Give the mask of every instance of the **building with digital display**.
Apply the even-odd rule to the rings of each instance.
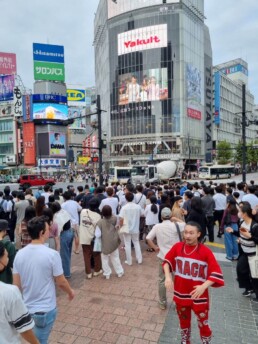
[[[151,0],[147,1],[139,0],[119,0],[115,2],[110,0],[100,0],[95,19],[95,35],[94,39],[95,59],[96,89],[101,98],[101,108],[108,111],[102,115],[103,128],[107,128],[108,138],[108,154],[111,165],[126,165],[134,161],[145,163],[152,159],[158,161],[173,159],[181,162],[186,161],[195,162],[199,159],[210,159],[212,148],[212,55],[209,32],[204,22],[204,0],[179,0],[175,1]]]

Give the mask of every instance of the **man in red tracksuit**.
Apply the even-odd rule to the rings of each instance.
[[[208,323],[209,302],[208,287],[220,287],[224,285],[223,275],[219,266],[211,250],[197,241],[201,234],[201,228],[196,222],[188,222],[185,227],[184,234],[184,242],[176,243],[166,255],[164,261],[163,265],[165,276],[165,284],[166,288],[174,291],[174,298],[181,328],[181,344],[190,344],[191,328],[191,310],[193,310],[198,319],[198,323],[202,344],[210,344],[212,333]],[[174,275],[174,283],[171,274],[172,271]]]

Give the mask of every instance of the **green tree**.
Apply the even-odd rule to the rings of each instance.
[[[217,156],[218,164],[227,164],[230,162],[232,155],[231,144],[226,141],[222,141],[217,144]]]
[[[234,154],[235,162],[240,164],[242,167],[242,162],[243,150],[243,146],[241,141],[239,141],[235,148]]]
[[[247,144],[247,163],[253,165],[251,166],[257,165],[258,159],[258,150],[252,146],[255,144],[257,144],[257,140],[254,142],[250,142],[252,143]]]

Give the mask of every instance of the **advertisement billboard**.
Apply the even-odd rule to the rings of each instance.
[[[156,68],[134,73],[130,73],[124,74],[119,76],[119,105],[125,105],[129,103],[151,101],[159,101],[168,99],[168,77],[167,68]]]
[[[201,120],[202,116],[202,104],[201,106],[202,93],[201,95],[202,85],[201,74],[199,70],[192,65],[187,63],[186,67],[187,97],[187,116],[194,119]]]
[[[24,165],[26,165],[35,166],[36,158],[35,139],[35,127],[33,122],[29,122],[31,123],[23,123],[23,139],[24,159]]]
[[[53,103],[60,103],[67,104],[67,98],[66,96],[62,96],[57,94],[33,94],[33,103],[39,102],[40,103],[46,102]]]
[[[167,24],[160,24],[162,25],[157,25],[140,28],[118,34],[118,55],[122,55],[133,52],[165,47],[167,47]]]
[[[74,123],[69,126],[69,129],[83,129],[86,127],[85,122],[85,117],[81,117],[85,115],[85,109],[81,107],[69,107],[68,110],[68,118],[70,119],[74,118]]]
[[[65,75],[64,64],[48,62],[34,61],[34,79],[37,80],[57,81],[64,82],[65,80]]]
[[[129,0],[131,1],[125,0],[120,0],[116,2],[112,1],[108,1],[108,17],[109,19],[123,13],[130,12],[134,10],[151,6],[158,5],[163,5],[162,0]],[[180,0],[166,0],[166,4],[180,3]]]
[[[8,101],[13,100],[13,91],[15,84],[15,79],[14,75],[3,75],[5,76],[0,76],[0,101]]]
[[[81,89],[67,89],[67,100],[70,102],[84,102],[85,104],[85,90]]]
[[[0,52],[0,76],[1,74],[5,75],[16,74],[17,70],[16,61],[16,55],[17,54]]]
[[[52,62],[64,64],[64,46],[46,44],[34,43],[33,44],[33,61]]]
[[[14,106],[14,116],[19,117],[23,116],[22,115],[23,107],[23,101],[21,89],[19,86],[15,86],[13,91],[14,97],[14,102],[13,100]]]
[[[59,120],[67,120],[68,118],[68,108],[66,105],[49,103],[37,103],[33,104],[33,119],[39,120],[38,119]]]
[[[50,132],[49,137],[49,148],[50,146],[49,155],[52,156],[62,156],[62,157],[66,156],[66,137],[64,133],[56,132]]]
[[[22,103],[23,111],[23,118],[24,122],[31,122],[33,120],[32,107],[32,96],[30,95],[25,95],[24,94]]]

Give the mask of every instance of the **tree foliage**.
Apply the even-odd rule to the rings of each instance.
[[[217,145],[217,156],[218,164],[227,164],[230,162],[232,155],[231,144],[224,140],[224,141],[219,142]]]

